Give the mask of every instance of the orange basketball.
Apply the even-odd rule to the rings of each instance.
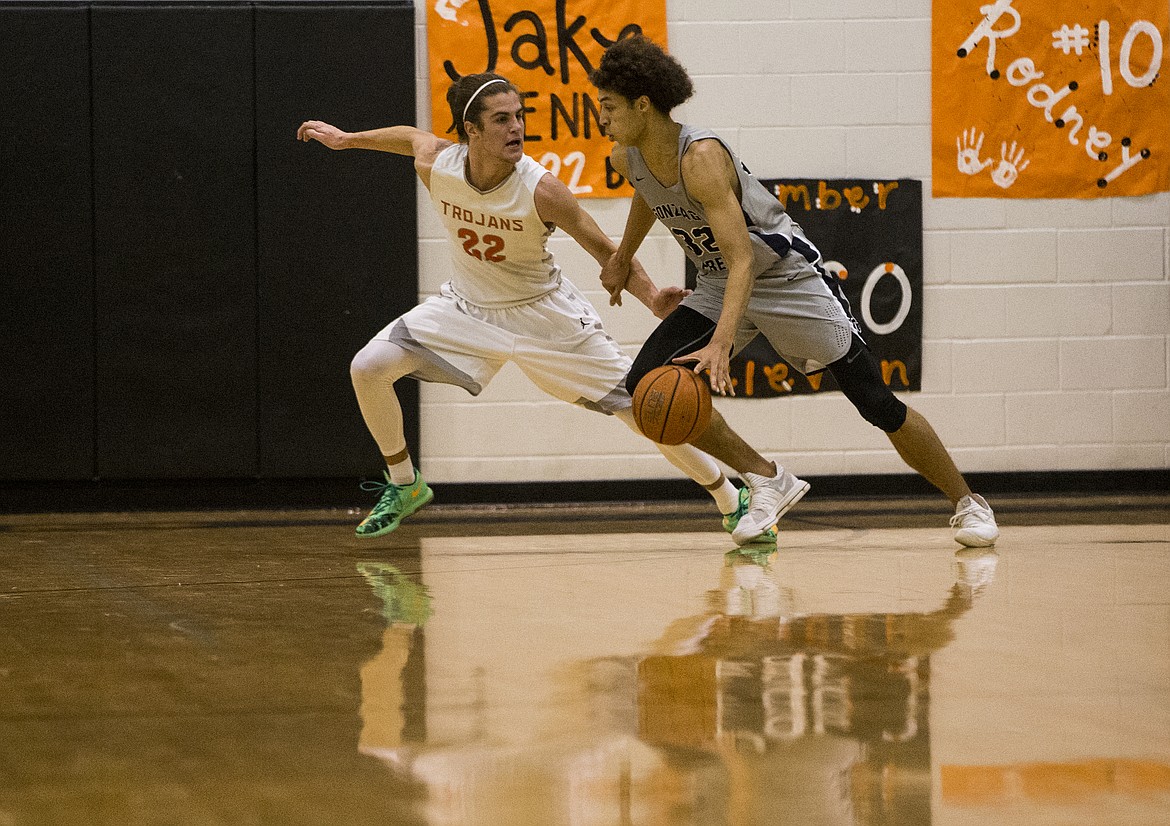
[[[704,378],[688,367],[671,364],[656,368],[645,375],[638,384],[633,395],[633,415],[642,433],[657,443],[675,445],[692,441],[704,432],[710,421],[712,402],[710,392]]]

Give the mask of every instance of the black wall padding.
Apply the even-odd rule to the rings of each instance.
[[[54,9],[0,6],[0,333],[0,478],[53,479],[87,479],[93,475],[94,439],[93,419],[92,282],[88,11],[80,7]]]
[[[413,53],[413,7],[350,6],[346,7],[258,7],[256,11],[257,189],[259,204],[259,336],[260,462],[263,476],[329,476],[377,469],[379,454],[362,421],[349,380],[349,360],[379,329],[417,302],[417,241],[414,170],[410,158],[358,150],[334,152],[320,145],[296,142],[296,128],[306,119],[320,119],[351,131],[415,122],[414,68],[402,58]],[[397,389],[406,414],[408,444],[418,457],[417,382],[401,381]]]
[[[252,10],[246,7],[221,8],[97,7],[92,8],[95,186],[98,475],[107,478],[239,476],[257,472],[256,397],[256,314]]]
[[[302,120],[319,117],[353,130],[415,121],[414,5],[406,0],[359,2],[84,2],[0,2],[0,423],[0,480],[317,478],[367,476],[380,471],[378,452],[360,417],[349,379],[348,361],[371,336],[417,301],[416,186],[410,159],[361,151],[336,153],[295,140]],[[400,386],[409,444],[418,458],[418,391],[413,381]]]

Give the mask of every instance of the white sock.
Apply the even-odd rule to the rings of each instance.
[[[712,488],[707,488],[708,492],[712,495],[719,510],[724,515],[732,513],[738,509],[739,503],[739,491],[726,476],[721,474],[719,486]]]
[[[712,457],[687,443],[671,446],[655,443],[656,447],[669,462],[710,493],[722,514],[734,512],[738,506],[738,491],[725,475]],[[633,419],[632,410],[628,408],[613,414],[635,433],[644,438]]]
[[[393,464],[388,464],[391,483],[397,486],[406,486],[412,484],[415,478],[415,470],[412,461],[409,456],[401,462]]]

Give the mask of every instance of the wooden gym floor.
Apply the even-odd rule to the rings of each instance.
[[[785,519],[777,552],[738,553],[706,504],[493,508],[431,506],[388,538],[357,540],[347,511],[0,515],[0,824],[537,824],[889,824],[1153,826],[1170,822],[1170,495],[997,498],[1003,535],[995,551],[962,551],[951,539],[944,502],[929,500],[806,501]]]

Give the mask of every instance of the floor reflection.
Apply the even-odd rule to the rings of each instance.
[[[408,529],[385,545],[352,538],[351,520],[303,521],[288,516],[126,515],[0,519],[0,826],[273,824],[569,826],[600,824],[994,826],[1166,826],[1170,821],[1170,508],[1081,513],[1071,504],[1008,529],[996,552],[955,552],[944,522],[895,526],[788,528],[779,553],[728,554],[727,536],[716,530],[645,531],[603,520],[553,535],[550,521],[508,524],[507,533],[461,518]]]
[[[952,623],[972,608],[975,589],[965,580],[952,585],[939,609],[930,612],[793,615],[791,592],[768,573],[767,564],[732,554],[719,589],[709,592],[710,611],[673,624],[666,641],[673,653],[648,656],[638,661],[639,737],[646,743],[665,748],[706,751],[720,756],[727,778],[727,796],[746,812],[795,807],[807,815],[832,822],[867,824],[929,824],[931,803],[929,706],[931,654],[953,640]],[[993,579],[995,552],[984,552],[978,559],[964,558],[963,568],[979,567],[980,591]]]
[[[422,627],[432,614],[431,599],[426,587],[388,563],[363,560],[356,567],[381,601],[383,615],[387,623],[379,653],[363,665],[360,675],[361,685],[360,715],[363,722],[358,749],[365,754],[384,757],[392,761],[396,758],[395,750],[405,744],[425,741],[424,645]]]
[[[641,652],[616,651],[574,660],[574,653],[597,646],[583,640],[612,630],[588,625],[564,629],[533,616],[517,581],[542,568],[541,560],[526,555],[523,567],[487,566],[474,589],[460,576],[472,555],[450,557],[435,570],[434,618],[427,586],[387,566],[358,565],[384,604],[387,623],[382,650],[362,668],[361,752],[382,759],[394,773],[426,787],[425,817],[434,824],[765,823],[782,811],[804,824],[931,824],[930,684],[932,655],[952,641],[954,621],[968,613],[995,580],[996,551],[962,551],[946,561],[948,585],[938,590],[933,610],[835,613],[798,611],[797,584],[778,570],[776,552],[730,552],[719,561],[688,559],[685,578],[704,569],[715,582],[693,600],[699,611],[672,619],[652,612],[641,621],[628,605],[613,602],[637,578],[622,579],[630,560],[596,560],[583,578],[564,557],[537,592],[556,615],[555,593],[573,588],[569,624],[580,620],[576,605],[606,606],[627,616],[625,648],[651,625],[659,628]],[[476,642],[476,603],[463,601],[478,589],[480,606],[491,611],[495,632]],[[512,620],[498,613],[515,587]]]

